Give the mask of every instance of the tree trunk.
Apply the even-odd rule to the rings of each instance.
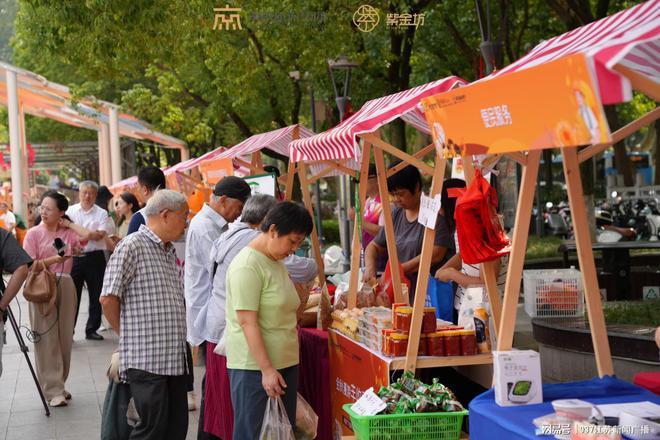
[[[588,224],[592,241],[596,240],[595,239],[596,224],[595,221],[594,180],[594,157],[580,164],[580,174],[582,182],[584,202],[586,207]]]
[[[552,167],[552,150],[550,149],[543,150],[544,172],[544,178],[546,189],[549,193],[551,191],[553,182]]]

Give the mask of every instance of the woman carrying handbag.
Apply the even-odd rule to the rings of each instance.
[[[69,373],[76,308],[76,289],[70,274],[72,266],[71,256],[80,251],[80,242],[88,239],[91,231],[71,223],[65,215],[69,202],[64,195],[56,191],[47,191],[42,197],[38,212],[41,218],[41,224],[28,230],[24,242],[24,249],[34,261],[25,288],[24,295],[29,302],[29,312],[32,332],[31,339],[34,343],[37,375],[45,396],[51,406],[66,406],[71,395],[65,388],[65,382]]]

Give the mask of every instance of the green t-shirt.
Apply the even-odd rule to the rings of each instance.
[[[227,368],[247,370],[260,370],[249,349],[245,336],[237,320],[236,310],[249,310],[258,312],[258,322],[267,352],[274,368],[281,369],[299,364],[299,353],[296,312],[300,304],[300,300],[283,262],[273,260],[253,248],[245,247],[234,259],[229,266],[226,278],[227,301],[225,338],[227,357]]]

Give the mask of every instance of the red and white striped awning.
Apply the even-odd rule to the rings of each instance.
[[[465,83],[461,78],[452,76],[447,78],[428,83],[411,89],[376,99],[367,102],[353,115],[334,128],[313,136],[291,142],[290,147],[290,157],[293,162],[347,159],[359,159],[361,153],[356,137],[360,134],[371,133],[399,117],[423,133],[430,134],[426,120],[418,105],[421,99],[447,91]]]
[[[219,147],[209,152],[208,152],[197,158],[193,158],[179,163],[163,171],[166,176],[167,176],[175,172],[183,172],[191,169],[197,166],[203,161],[211,159],[216,157],[224,151],[226,150],[225,147]]]
[[[536,66],[572,54],[583,53],[592,61],[603,104],[615,104],[630,100],[632,96],[630,81],[614,69],[619,64],[652,81],[660,87],[660,0],[651,0],[540,43],[524,57],[483,79],[488,80],[507,73]]]
[[[289,157],[289,144],[293,141],[294,131],[298,127],[298,138],[308,138],[314,135],[314,132],[306,127],[299,124],[295,124],[290,126],[259,134],[254,135],[215,156],[214,158],[232,158],[244,156],[259,151],[263,149],[267,149],[283,155]]]

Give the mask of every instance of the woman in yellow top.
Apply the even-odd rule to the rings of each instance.
[[[234,413],[234,425],[233,438],[244,440],[258,439],[267,403],[269,397],[282,397],[291,425],[295,427],[298,378],[299,350],[296,326],[306,302],[306,298],[300,298],[282,261],[297,249],[312,229],[312,220],[306,208],[291,202],[280,202],[269,211],[260,227],[261,233],[235,257],[228,269],[226,281],[227,298],[226,307],[227,326],[225,332],[227,362]]]

